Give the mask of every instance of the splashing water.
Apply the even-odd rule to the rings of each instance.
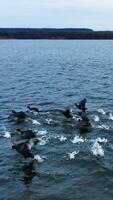
[[[107,143],[109,141],[105,138],[101,138],[99,137],[95,140],[98,142],[103,143]]]
[[[75,157],[79,152],[79,149],[77,152],[76,150],[71,153],[68,153],[70,159],[74,159]]]
[[[98,116],[95,116],[94,119],[94,121],[98,122],[100,120]]]
[[[41,163],[47,159],[46,156],[42,156],[41,158],[41,156],[37,154],[37,155],[34,156],[34,159],[38,161],[40,163]]]
[[[113,116],[112,113],[109,113],[109,120],[113,120]]]
[[[45,138],[41,138],[40,140],[39,138],[39,143],[38,144],[42,146],[46,144],[47,143],[47,139]]]
[[[85,140],[83,138],[78,136],[77,134],[72,141],[71,139],[71,141],[73,144],[78,143],[83,143]]]
[[[102,114],[105,115],[107,113],[102,109],[98,109],[97,111]]]
[[[102,124],[103,125],[99,125],[98,128],[108,130],[110,129],[110,127],[106,125]]]
[[[38,121],[34,119],[33,121],[32,119],[32,124],[35,124],[40,125],[40,121],[39,123]]]
[[[39,133],[36,135],[46,135],[47,134],[47,130],[42,130],[37,132]]]
[[[2,134],[1,136],[5,138],[11,138],[11,133],[8,131],[7,130],[5,126],[3,125],[1,125],[0,130]]]
[[[91,150],[94,156],[104,156],[104,150],[103,150],[101,145],[100,145],[96,140],[91,148]]]
[[[61,141],[62,143],[62,141],[66,141],[68,139],[62,135],[59,137],[60,142]]]
[[[11,138],[10,132],[7,131],[6,130],[3,136],[3,137],[7,138]]]
[[[51,124],[53,120],[51,119],[45,119],[45,122],[46,120],[48,124]]]
[[[105,138],[97,137],[99,138],[89,140],[92,142],[94,142],[107,143],[109,141]]]

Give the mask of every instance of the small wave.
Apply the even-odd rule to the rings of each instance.
[[[71,139],[71,141],[73,144],[78,143],[83,143],[85,140],[83,138],[78,136],[77,134],[72,141]]]
[[[50,114],[50,111],[45,111],[41,112],[41,115],[45,115]]]
[[[96,140],[91,148],[91,150],[94,156],[104,156],[104,150],[103,150],[101,145],[100,145]]]
[[[41,123],[36,120],[32,120],[32,124],[36,124],[41,125],[39,124]]]
[[[37,155],[34,156],[34,159],[38,161],[40,163],[41,163],[47,159],[46,156],[42,156],[41,158],[41,156],[37,154]]]
[[[113,120],[113,116],[112,113],[109,113],[109,120]]]
[[[100,120],[98,116],[94,116],[94,121],[98,122]]]
[[[102,109],[98,109],[97,111],[102,114],[105,115],[107,113]]]
[[[75,156],[79,153],[79,149],[77,152],[76,150],[71,153],[68,153],[70,160],[75,158]]]

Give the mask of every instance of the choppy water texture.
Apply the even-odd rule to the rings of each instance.
[[[0,200],[18,200],[22,199],[35,200],[70,200],[79,199],[112,200],[113,196],[113,105],[113,89],[112,84],[113,78],[112,74],[113,68],[113,41],[85,41],[53,41],[23,40],[19,41],[13,40],[1,40],[0,43]],[[40,142],[32,149],[38,160],[33,166],[29,167],[22,157],[16,151],[11,149],[12,141],[11,136],[14,132],[16,128],[31,129],[36,131],[39,136]],[[72,108],[74,117],[79,113],[73,104],[85,97],[88,102],[88,109],[87,113],[93,125],[93,129],[90,133],[81,134],[76,126],[76,120],[68,121],[56,109],[64,109],[68,106]],[[25,123],[21,124],[12,123],[7,119],[12,109],[19,111],[21,110],[26,111],[29,117]],[[37,114],[30,113],[27,109],[28,104],[36,106],[41,110],[49,112]]]

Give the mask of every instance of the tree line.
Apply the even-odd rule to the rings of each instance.
[[[113,39],[113,31],[93,31],[92,29],[82,28],[64,28],[60,29],[52,28],[40,28],[35,29],[27,28],[0,28],[0,39]]]

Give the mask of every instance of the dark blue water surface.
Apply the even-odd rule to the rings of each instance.
[[[1,40],[0,43],[0,200],[18,200],[22,199],[35,200],[76,200],[82,199],[86,200],[90,199],[101,200],[112,200],[113,196],[113,114],[113,88],[112,84],[113,80],[113,41],[79,40],[69,41],[71,40],[26,40]],[[35,162],[33,166],[29,167],[23,157],[17,152],[11,148],[13,138],[9,136],[13,134],[16,128],[31,129],[37,132],[40,142],[33,147],[32,152],[36,155],[38,154],[40,159]],[[93,125],[93,129],[90,133],[81,134],[76,126],[76,118],[78,111],[73,104],[85,97],[87,102],[88,109],[87,113]],[[27,120],[23,124],[18,124],[9,121],[8,117],[12,109],[18,111],[24,110],[28,116]],[[74,120],[66,120],[64,116],[55,109],[64,109],[68,106],[73,109]],[[49,111],[37,114],[27,111],[27,104],[38,107],[41,111]]]

